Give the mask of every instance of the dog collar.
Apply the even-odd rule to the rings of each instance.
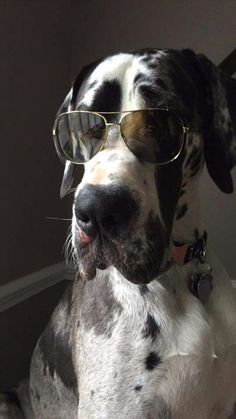
[[[204,232],[203,236],[190,245],[186,244],[182,244],[178,242],[174,242],[174,254],[173,254],[176,264],[181,265],[187,264],[189,262],[194,259],[198,259],[201,264],[206,264],[208,270],[204,273],[194,273],[189,276],[188,286],[191,293],[200,300],[203,304],[207,303],[210,295],[213,288],[213,283],[212,270],[210,266],[207,262],[206,246],[207,238],[207,234],[208,233]]]
[[[189,262],[193,259],[196,258],[202,263],[206,262],[206,251],[207,235],[206,231],[204,231],[203,236],[195,241],[192,245],[186,244],[182,244],[176,241],[174,241],[174,249],[173,254],[175,262],[179,265],[181,265],[185,264]]]

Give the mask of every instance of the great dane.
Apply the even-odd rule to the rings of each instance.
[[[207,236],[202,219],[199,192],[199,179],[205,162],[212,179],[224,193],[230,193],[234,190],[230,172],[236,161],[236,81],[222,72],[204,56],[189,50],[170,50],[147,49],[113,55],[85,67],[79,74],[58,113],[54,128],[54,136],[57,152],[66,165],[61,190],[62,197],[71,189],[78,163],[84,165],[84,174],[80,183],[75,188],[71,237],[74,261],[78,271],[74,282],[68,288],[56,308],[46,329],[39,340],[32,357],[27,403],[27,384],[22,385],[17,392],[19,407],[14,402],[13,391],[2,396],[1,418],[72,419],[223,419],[234,417],[236,396],[236,301],[229,277],[220,263],[207,247]]]

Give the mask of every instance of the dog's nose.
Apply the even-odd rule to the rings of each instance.
[[[112,237],[120,233],[123,229],[127,227],[137,208],[137,205],[126,188],[110,186],[109,187],[97,185],[85,185],[76,198],[74,208],[78,226],[89,236],[95,237],[99,230],[107,236]]]

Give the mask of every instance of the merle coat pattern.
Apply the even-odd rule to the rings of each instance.
[[[172,107],[183,117],[189,129],[184,149],[177,160],[163,167],[144,162],[133,155],[123,142],[117,125],[110,126],[105,148],[84,165],[84,173],[81,183],[77,185],[74,197],[72,228],[72,243],[77,267],[89,280],[81,280],[79,273],[56,308],[46,329],[39,340],[32,357],[30,377],[30,392],[31,408],[24,403],[24,416],[39,419],[66,419],[70,418],[89,419],[217,419],[233,418],[236,394],[236,303],[229,278],[218,260],[208,250],[207,259],[213,270],[213,288],[208,301],[204,304],[189,291],[188,280],[191,273],[204,271],[205,267],[196,258],[181,266],[173,262],[173,242],[191,243],[203,235],[204,227],[202,220],[198,187],[199,179],[205,161],[211,177],[223,192],[232,193],[233,186],[230,172],[236,161],[235,119],[236,115],[236,82],[224,74],[205,57],[190,50],[146,50],[114,55],[85,67],[76,79],[59,112],[76,109],[86,109],[100,112],[130,110],[164,106]],[[72,188],[76,166],[67,160],[61,190],[62,197]],[[85,247],[81,245],[80,230],[91,232],[90,218],[96,219],[99,232],[91,244]],[[3,418],[9,418],[13,405],[6,396],[0,407]],[[21,388],[17,393],[22,403],[24,392]],[[80,216],[83,211],[90,213],[87,219]],[[13,417],[24,417],[20,412]]]

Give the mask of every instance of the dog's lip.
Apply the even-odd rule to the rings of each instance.
[[[97,257],[100,252],[100,258],[103,253],[103,241],[101,236],[99,235],[93,236],[89,235],[82,230],[82,229],[77,226],[76,225],[75,236],[75,246],[79,252],[82,259],[85,255],[90,254],[91,260],[92,262],[93,257],[97,258]],[[97,267],[100,269],[105,269],[107,266],[107,262],[104,258],[104,260],[99,260],[99,263]]]
[[[90,247],[95,239],[95,237],[91,235],[89,235],[84,231],[77,225],[76,224],[74,232],[75,246],[81,249],[85,248]]]
[[[95,277],[96,273],[96,269],[104,270],[110,265],[105,256],[102,241],[98,234],[94,237],[88,235],[83,231],[81,229],[77,229],[75,235],[75,248],[78,253],[79,258],[78,262],[78,266],[81,278],[84,280],[91,280]]]
[[[87,234],[82,230],[79,227],[77,234],[79,240],[82,244],[87,245],[93,241],[94,239],[94,237]]]

